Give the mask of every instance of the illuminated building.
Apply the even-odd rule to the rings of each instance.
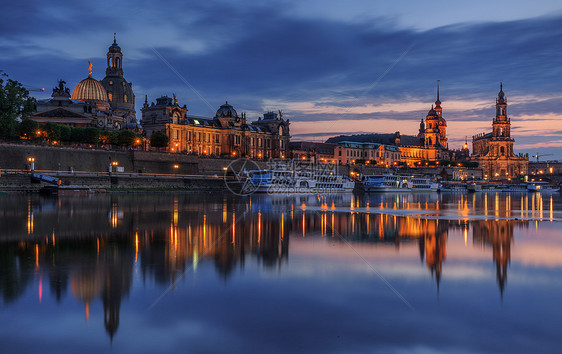
[[[52,122],[65,125],[85,127],[94,126],[103,129],[113,129],[117,130],[136,124],[136,114],[134,108],[134,96],[131,83],[127,82],[123,76],[121,48],[117,44],[114,36],[114,42],[109,48],[107,55],[107,62],[106,77],[100,81],[96,80],[92,74],[93,63],[89,62],[89,76],[77,83],[71,95],[69,88],[65,86],[66,82],[62,80],[58,80],[58,86],[54,88],[50,100],[38,100],[36,104],[37,113],[27,117],[39,123]]]
[[[334,151],[334,159],[340,164],[345,164],[352,163],[358,160],[372,161],[379,165],[387,166],[392,166],[396,163],[400,162],[401,154],[399,148],[393,145],[387,145],[376,143],[365,143],[346,141],[338,143]]]
[[[483,133],[472,137],[473,153],[470,160],[478,162],[479,166],[483,171],[484,175],[491,179],[500,178],[509,178],[516,177],[527,174],[529,162],[528,155],[515,155],[513,150],[514,140],[510,135],[510,130],[511,126],[510,119],[507,115],[507,99],[504,94],[502,84],[500,84],[500,89],[496,102],[496,115],[493,121],[493,130],[489,133]]]
[[[400,152],[400,160],[402,164],[412,167],[419,166],[422,161],[430,161],[435,162],[441,160],[449,160],[451,154],[448,149],[448,145],[446,132],[447,128],[447,121],[443,118],[438,84],[437,89],[437,97],[435,103],[428,112],[425,121],[421,119],[418,135],[414,136],[410,135],[403,135],[398,131],[394,133],[373,134],[369,134],[332,137],[325,142],[330,143],[351,142],[360,143],[374,143],[387,146],[392,145],[398,148]]]
[[[312,160],[322,162],[328,162],[335,163],[334,154],[335,144],[312,142],[300,141],[295,142],[289,142],[290,149],[290,153],[289,157],[296,159],[303,160]]]
[[[164,132],[169,138],[169,151],[176,152],[190,153],[199,155],[230,156],[243,156],[255,158],[280,158],[289,155],[289,121],[283,118],[282,113],[268,112],[256,121],[247,123],[245,113],[238,114],[232,105],[227,102],[218,109],[214,118],[207,118],[194,116],[187,114],[188,110],[186,105],[180,106],[174,93],[173,98],[162,96],[149,105],[146,97],[142,112],[142,125],[148,138],[156,131]]]

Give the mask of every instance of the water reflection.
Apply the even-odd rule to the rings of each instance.
[[[516,230],[527,230],[531,221],[512,218],[537,217],[547,221],[557,219],[560,208],[559,196],[542,197],[538,194],[510,195],[437,195],[307,196],[303,197],[273,198],[255,196],[241,200],[229,195],[217,196],[185,194],[181,195],[101,195],[47,199],[36,196],[3,196],[0,200],[0,265],[0,291],[4,303],[9,305],[28,292],[37,291],[37,299],[42,302],[45,281],[52,297],[60,304],[68,292],[83,305],[85,319],[89,318],[93,301],[102,301],[104,328],[112,341],[119,327],[122,300],[129,296],[134,280],[135,267],[139,269],[143,285],[152,280],[163,287],[174,284],[187,271],[197,272],[201,262],[212,263],[218,275],[227,282],[236,268],[244,269],[247,259],[255,260],[260,270],[281,272],[289,257],[289,240],[296,238],[325,239],[335,243],[373,246],[372,252],[390,253],[405,247],[419,249],[419,256],[438,289],[446,266],[449,233],[461,235],[463,244],[476,246],[495,264],[495,276],[502,299],[506,288],[508,268],[513,248],[517,247],[514,236]],[[425,212],[424,216],[413,214],[400,215],[376,212],[388,209]],[[458,214],[454,220],[427,216]],[[484,215],[482,219],[469,219],[470,215]]]

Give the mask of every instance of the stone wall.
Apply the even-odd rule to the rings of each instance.
[[[209,157],[201,158],[193,155],[158,152],[150,152],[131,150],[116,150],[86,149],[71,147],[60,147],[18,144],[0,144],[0,170],[12,169],[23,170],[29,168],[28,158],[32,156],[35,160],[35,170],[60,171],[74,171],[107,172],[112,162],[116,162],[127,173],[171,174],[194,175],[223,175],[223,170],[234,160],[227,158],[215,158]],[[261,167],[265,166],[265,162],[256,162]]]

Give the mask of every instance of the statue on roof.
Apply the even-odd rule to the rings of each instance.
[[[51,97],[63,97],[70,98],[71,95],[68,87],[65,87],[66,82],[63,80],[58,80],[58,87],[54,87],[52,93]]]
[[[283,119],[283,114],[281,110],[278,110],[279,115],[280,119]]]

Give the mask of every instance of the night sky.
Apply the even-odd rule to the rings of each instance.
[[[105,76],[106,53],[115,32],[123,53],[125,78],[133,83],[139,120],[145,94],[151,102],[161,95],[176,93],[180,104],[187,104],[191,114],[212,117],[217,108],[227,100],[252,121],[267,110],[282,110],[291,121],[292,139],[322,141],[337,134],[399,131],[403,134],[416,134],[420,121],[435,100],[436,81],[441,80],[441,98],[451,148],[459,148],[467,136],[491,130],[495,101],[501,80],[508,100],[516,152],[550,154],[541,160],[562,159],[562,3],[558,1],[387,1],[214,1],[123,1],[74,3],[65,1],[3,1],[0,17],[0,69],[30,88],[46,88],[44,93],[32,92],[39,99],[48,98],[58,79],[66,80],[70,89],[87,76],[88,60],[94,63],[93,76],[99,80]]]

